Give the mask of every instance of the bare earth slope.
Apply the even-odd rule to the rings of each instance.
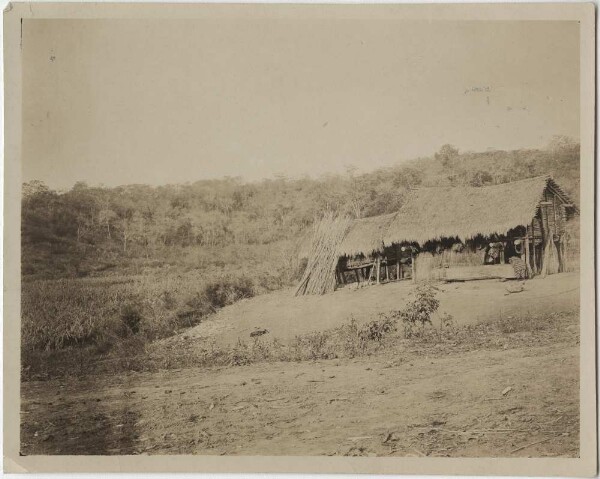
[[[220,344],[233,344],[240,338],[246,340],[255,328],[264,328],[269,331],[270,337],[287,340],[304,333],[334,328],[354,317],[359,323],[371,320],[379,313],[387,313],[392,310],[402,308],[414,287],[413,283],[408,281],[367,287],[356,290],[351,286],[323,296],[307,296],[295,297],[293,290],[288,289],[242,301],[224,308],[211,318],[184,333],[187,338],[210,338]],[[557,311],[576,308],[579,303],[579,273],[566,273],[526,282],[524,292],[508,294],[507,289],[519,283],[488,280],[460,283],[439,284],[440,312],[447,312],[453,315],[458,324],[472,324],[500,315],[522,314],[530,311],[540,313]],[[178,341],[177,337],[166,341]]]

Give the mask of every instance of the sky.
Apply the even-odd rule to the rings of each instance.
[[[25,20],[23,26],[23,182],[38,178],[53,188],[66,189],[78,181],[109,186],[136,183],[157,185],[231,176],[250,181],[277,176],[297,177],[341,173],[351,166],[361,172],[432,154],[447,142],[465,150],[534,148],[546,145],[553,135],[566,135],[579,140],[579,28],[576,22],[476,21],[471,22],[341,18],[301,19],[224,18],[167,20]]]

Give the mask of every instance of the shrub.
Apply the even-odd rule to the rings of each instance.
[[[440,319],[440,331],[443,336],[450,337],[454,336],[457,332],[457,328],[455,320],[452,315],[448,313],[444,313]]]
[[[391,316],[403,321],[405,332],[405,337],[409,337],[422,335],[426,324],[431,324],[431,315],[436,312],[439,307],[439,301],[436,296],[438,290],[435,286],[426,283],[418,286],[413,293],[414,299],[407,304],[404,309],[393,312]],[[420,330],[416,327],[420,325]]]
[[[397,331],[397,321],[391,317],[381,315],[381,319],[379,320],[372,321],[363,326],[363,327],[359,333],[365,342],[370,341],[375,341],[380,342],[387,334]]]
[[[203,292],[208,301],[213,307],[218,308],[232,304],[240,299],[254,297],[254,291],[252,281],[246,277],[238,278],[223,278],[206,285]]]
[[[215,308],[210,303],[210,302],[204,293],[196,292],[185,300],[183,308],[177,312],[178,326],[183,327],[190,327],[196,325],[204,317],[214,312]]]
[[[335,352],[330,340],[331,338],[331,331],[314,331],[300,336],[296,336],[292,342],[291,347],[294,353],[292,356],[297,360],[307,360],[327,359],[335,357]]]
[[[123,323],[128,329],[132,334],[137,334],[140,330],[140,326],[142,319],[142,315],[140,311],[140,307],[138,305],[129,303],[124,305],[122,309],[120,318]]]
[[[235,347],[230,350],[228,356],[228,364],[232,366],[237,366],[246,365],[251,363],[251,355],[249,350],[248,345],[240,340],[238,342]]]

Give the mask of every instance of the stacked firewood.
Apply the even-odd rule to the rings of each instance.
[[[310,294],[323,294],[333,291],[336,285],[336,278],[335,273],[339,256],[338,247],[345,236],[351,224],[351,218],[337,216],[328,212],[316,226],[313,236],[306,269],[296,292],[296,296]]]

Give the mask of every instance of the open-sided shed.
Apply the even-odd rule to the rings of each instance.
[[[424,270],[462,266],[466,267],[502,265],[508,264],[511,258],[521,258],[529,274],[552,273],[565,270],[567,241],[565,235],[566,222],[579,212],[573,202],[554,180],[547,175],[508,183],[484,187],[421,188],[412,192],[387,229],[383,241],[387,247],[400,244],[417,244],[421,251],[430,253],[431,257],[423,254],[416,260],[422,264],[422,277],[426,277]],[[492,274],[493,268],[482,269],[478,272],[472,268],[472,272],[467,274]],[[432,277],[447,276],[438,274],[434,272]],[[426,260],[431,264],[425,269]],[[500,273],[503,267],[496,267]]]
[[[336,284],[354,280],[370,281],[412,279],[441,279],[454,280],[497,277],[531,276],[537,274],[549,274],[567,270],[568,246],[566,224],[578,211],[576,205],[550,176],[542,176],[503,184],[483,187],[436,187],[416,189],[409,194],[404,205],[395,213],[343,222],[344,228],[324,239],[327,227],[320,228],[322,239],[313,244],[320,244],[321,257],[324,249],[329,250],[327,270],[335,269],[328,278],[335,277]],[[315,255],[311,263],[315,269],[322,264]]]

